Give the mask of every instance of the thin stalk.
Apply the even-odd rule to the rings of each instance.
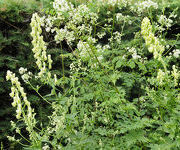
[[[3,150],[3,143],[1,141],[1,150]]]
[[[12,24],[8,22],[2,18],[0,17],[1,20],[7,24],[15,28],[16,29],[21,31],[21,29]]]
[[[161,57],[160,61],[162,64],[164,68],[166,75],[167,73],[167,68],[165,63],[163,59]]]
[[[17,142],[21,145],[25,147],[29,147],[29,145],[26,145],[17,140]]]
[[[65,77],[64,68],[64,58],[63,54],[62,43],[60,43],[61,47],[61,51],[62,55],[61,53],[62,59],[62,63],[63,75],[63,81]]]
[[[32,143],[20,133],[19,133],[23,139],[30,143]]]
[[[75,79],[76,78],[72,77],[73,83],[72,87],[73,85],[73,102],[72,111],[74,114],[75,110],[76,101],[75,92]]]
[[[171,50],[174,45],[173,46],[172,45],[170,49],[169,47],[169,50],[164,54],[162,55],[164,56]],[[179,39],[179,36],[177,36],[176,41],[176,43]]]
[[[113,14],[113,23],[111,33],[111,38],[113,36],[113,32],[115,23],[115,7],[114,5]]]
[[[124,19],[123,25],[121,29],[121,35],[123,35],[123,33],[125,25],[125,21]]]
[[[45,101],[49,104],[52,104],[46,100],[38,91],[35,87],[34,88],[30,82],[27,83],[31,86],[31,87],[34,91],[35,90],[38,95]]]
[[[94,30],[94,39],[96,35],[96,25],[95,23]]]

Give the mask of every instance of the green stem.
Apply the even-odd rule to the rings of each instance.
[[[113,14],[113,23],[111,33],[111,39],[113,35],[113,33],[115,22],[115,7],[114,5]]]
[[[63,81],[65,77],[64,68],[64,58],[63,54],[62,43],[60,43],[61,47],[61,51],[62,55],[61,53],[62,59],[62,63],[63,75]]]
[[[19,133],[23,139],[30,143],[32,143],[20,133]]]
[[[19,141],[17,141],[19,144],[25,147],[29,147],[29,145],[26,145],[22,143]]]
[[[52,104],[46,100],[38,91],[35,87],[34,88],[30,82],[27,83],[31,86],[31,87],[34,91],[35,90],[38,95],[45,101],[49,104]]]
[[[3,150],[3,143],[1,141],[1,150]]]
[[[161,60],[160,60],[164,68],[166,75],[167,73],[167,68],[165,63],[163,59],[161,57]]]
[[[175,44],[170,47],[172,48],[168,48],[170,49],[164,54],[162,55],[164,56],[170,51]],[[175,41],[177,42],[179,40],[179,36],[178,35]]]
[[[123,33],[125,25],[125,21],[124,19],[123,25],[121,31],[121,35],[123,35]]]

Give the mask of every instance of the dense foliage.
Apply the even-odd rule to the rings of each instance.
[[[52,4],[51,9],[46,9],[41,13],[34,13],[31,19],[32,52],[34,56],[34,61],[37,66],[35,71],[20,67],[19,72],[21,79],[18,79],[14,73],[8,70],[6,79],[11,81],[12,85],[10,95],[13,99],[12,106],[16,108],[16,117],[18,122],[11,121],[12,127],[17,134],[8,137],[10,141],[14,141],[21,144],[26,149],[138,149],[180,149],[180,129],[179,131],[180,120],[179,116],[180,110],[180,87],[179,80],[180,76],[179,65],[180,45],[178,32],[180,20],[179,16],[180,14],[178,1],[158,1],[108,0],[94,0],[85,3],[76,1],[56,0]],[[43,115],[38,108],[38,104],[34,105],[28,100],[28,90],[26,93],[20,82],[24,80],[25,86],[30,87],[34,90],[42,101],[46,102],[49,112]],[[47,89],[51,89],[49,94],[43,94]]]

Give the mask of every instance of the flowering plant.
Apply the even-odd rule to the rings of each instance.
[[[30,148],[44,149],[112,149],[133,149],[160,148],[164,146],[172,148],[179,148],[178,142],[180,139],[178,126],[180,123],[178,116],[180,103],[179,82],[180,72],[176,64],[171,66],[172,56],[167,54],[165,47],[166,41],[161,40],[162,36],[155,36],[154,27],[150,20],[150,16],[139,18],[143,21],[139,24],[141,31],[138,29],[130,41],[125,40],[125,36],[129,36],[126,25],[134,26],[135,22],[129,22],[127,18],[132,18],[117,11],[128,9],[134,12],[133,6],[133,2],[121,1],[107,1],[108,9],[113,9],[113,12],[107,11],[107,15],[113,18],[101,22],[100,17],[101,13],[100,11],[105,6],[98,0],[96,4],[100,9],[94,10],[89,5],[81,4],[77,6],[70,2],[65,0],[55,0],[53,3],[53,9],[57,12],[47,16],[40,17],[37,13],[33,14],[31,22],[32,32],[31,31],[34,57],[37,65],[38,73],[35,75],[20,67],[20,74],[22,74],[22,79],[36,91],[38,95],[50,105],[51,113],[48,117],[47,123],[39,122],[35,119],[35,110],[31,108],[30,103],[17,77],[10,71],[7,72],[7,80],[12,81],[12,91],[10,95],[13,99],[12,106],[17,107],[16,118],[24,122],[29,136],[27,140],[30,142]],[[54,40],[54,45],[61,50],[62,70],[58,70],[59,74],[53,72],[53,62],[51,58],[52,55],[48,54],[48,43],[44,42],[42,30],[53,35]],[[31,78],[40,79],[38,84],[47,85],[51,88],[51,93],[43,97],[39,91],[40,86],[35,86],[31,84]],[[147,8],[158,9],[158,4],[149,0],[141,3],[139,10],[138,15]],[[14,128],[18,129],[16,133],[22,134],[13,121]],[[118,22],[121,22],[121,31],[117,28]],[[9,136],[10,141],[16,138]],[[70,63],[68,67],[65,66],[69,60]],[[64,55],[64,48],[68,51]],[[149,2],[151,6],[146,6]],[[22,143],[18,139],[17,142]]]

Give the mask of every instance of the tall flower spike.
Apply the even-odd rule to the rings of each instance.
[[[146,44],[148,47],[149,52],[153,53],[155,59],[157,59],[161,61],[162,59],[162,54],[165,48],[163,48],[165,47],[161,45],[157,37],[156,38],[152,32],[152,26],[149,19],[147,17],[143,19],[141,26],[141,33],[143,37],[145,40]]]
[[[47,48],[46,44],[47,45],[43,40],[43,36],[40,34],[42,33],[41,24],[43,24],[43,20],[39,17],[37,13],[33,14],[31,21],[31,25],[30,23],[32,30],[31,35],[33,39],[32,43],[34,48],[32,50],[34,54],[34,58],[36,59],[36,63],[40,71],[38,75],[41,77],[45,74],[47,70],[46,66],[47,67],[48,65],[50,70],[51,68],[52,61],[50,55],[47,57],[47,53],[46,52]]]
[[[16,112],[16,117],[17,119],[21,119],[22,118],[27,126],[27,129],[30,134],[30,137],[31,139],[34,138],[32,134],[33,132],[33,128],[35,127],[36,123],[34,110],[31,108],[30,103],[27,99],[26,94],[23,87],[21,87],[21,85],[17,77],[15,77],[15,74],[8,70],[7,72],[6,79],[11,81],[12,84],[10,96],[13,98],[12,106],[15,107],[17,107]],[[25,111],[24,107],[28,109]]]
[[[172,66],[173,71],[171,71],[172,75],[174,78],[174,82],[175,86],[178,86],[179,82],[178,84],[178,80],[180,76],[180,70],[179,72],[175,65]]]

